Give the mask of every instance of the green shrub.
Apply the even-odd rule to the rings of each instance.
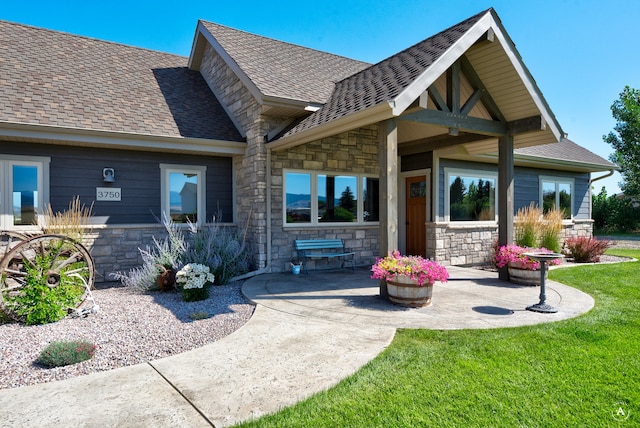
[[[96,346],[88,341],[81,340],[75,341],[61,341],[51,342],[42,352],[38,357],[37,362],[51,368],[74,364],[91,359],[95,352]]]
[[[81,301],[86,288],[80,278],[70,276],[60,271],[59,285],[51,288],[48,283],[49,275],[49,270],[52,265],[54,255],[60,253],[59,248],[46,255],[35,255],[34,265],[25,264],[26,273],[24,286],[15,294],[6,294],[4,303],[5,307],[16,315],[28,325],[37,325],[55,322],[67,316],[69,308],[75,308]],[[61,241],[59,245],[64,245]]]
[[[209,313],[203,311],[199,311],[190,314],[190,318],[195,321],[196,320],[200,320],[207,319],[210,317]]]
[[[574,258],[575,262],[582,263],[592,263],[599,262],[600,258],[609,247],[612,244],[607,240],[601,240],[590,237],[570,237],[565,242],[565,253]]]
[[[181,294],[182,292],[182,297],[183,301],[188,302],[192,302],[206,300],[209,296],[209,286],[204,286],[201,288],[196,288],[182,289]]]

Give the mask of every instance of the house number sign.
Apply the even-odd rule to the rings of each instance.
[[[96,187],[96,201],[121,201],[121,188],[101,187]]]

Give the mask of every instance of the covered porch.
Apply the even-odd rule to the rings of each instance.
[[[515,150],[535,146],[561,142],[565,136],[563,131],[494,11],[489,10],[446,30],[335,84],[333,93],[322,107],[269,143],[269,148],[274,152],[324,140],[340,134],[368,127],[375,128],[379,190],[379,231],[376,244],[380,256],[397,249],[406,254],[420,254],[446,264],[477,264],[480,260],[464,261],[448,247],[452,245],[441,229],[454,226],[485,247],[475,250],[485,260],[495,239],[500,245],[513,242]],[[490,173],[491,181],[487,194],[488,202],[481,212],[461,218],[451,214],[449,175],[465,180],[469,165]],[[486,183],[485,177],[469,176]],[[419,195],[415,202],[410,199],[415,194]]]

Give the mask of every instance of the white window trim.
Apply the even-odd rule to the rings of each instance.
[[[543,183],[545,182],[549,183],[550,182],[555,184],[556,188],[555,190],[556,194],[556,206],[560,205],[559,204],[559,193],[558,184],[569,184],[571,193],[570,197],[570,217],[564,220],[570,220],[574,218],[575,196],[575,179],[567,177],[549,176],[539,176],[539,207],[543,207]]]
[[[364,221],[364,191],[363,178],[370,178],[379,179],[377,175],[347,172],[327,171],[313,171],[297,169],[283,169],[282,181],[283,183],[282,209],[283,217],[283,227],[291,228],[300,227],[323,227],[323,228],[351,226],[372,226],[379,225],[379,221]],[[357,197],[357,217],[355,222],[319,222],[314,213],[318,212],[318,175],[341,176],[356,177]],[[287,223],[286,218],[287,207],[286,196],[286,191],[287,187],[286,178],[288,173],[302,174],[306,174],[310,175],[311,185],[311,203],[310,210],[312,214],[310,223]]]
[[[197,225],[206,224],[206,166],[170,164],[160,164],[161,176],[161,211],[164,219],[165,214],[168,218],[170,211],[170,189],[168,179],[170,173],[179,173],[196,174],[198,183],[197,190]]]
[[[476,225],[489,224],[496,224],[498,220],[499,194],[497,190],[498,180],[498,172],[479,169],[470,169],[454,168],[444,167],[444,173],[445,177],[444,184],[444,222],[455,224],[472,224]],[[479,178],[488,178],[495,179],[495,207],[494,220],[484,221],[471,221],[451,220],[450,215],[450,176],[463,176]]]
[[[0,154],[0,229],[9,230],[21,229],[20,230],[39,228],[37,225],[13,225],[13,197],[12,193],[13,185],[13,176],[10,168],[14,165],[33,166],[37,167],[38,209],[37,213],[38,225],[42,225],[44,220],[44,212],[49,203],[50,196],[49,187],[50,157],[11,155]]]

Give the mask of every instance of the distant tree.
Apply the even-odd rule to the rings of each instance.
[[[462,202],[465,194],[466,194],[467,190],[461,177],[457,176],[453,182],[450,186],[450,204],[454,204]]]
[[[610,160],[618,165],[624,181],[620,187],[627,196],[640,196],[640,91],[627,86],[620,94],[620,98],[611,105],[612,116],[617,120],[614,131],[603,137],[604,141],[611,145],[616,151],[610,155]]]
[[[640,207],[634,199],[629,197],[617,197],[614,195],[608,196],[605,187],[602,188],[599,194],[593,194],[592,199],[592,215],[594,222],[594,227],[597,233],[622,232],[634,232],[640,225]]]
[[[339,200],[339,206],[351,212],[355,212],[356,207],[356,203],[354,195],[349,186],[347,186],[344,191],[343,191]]]

